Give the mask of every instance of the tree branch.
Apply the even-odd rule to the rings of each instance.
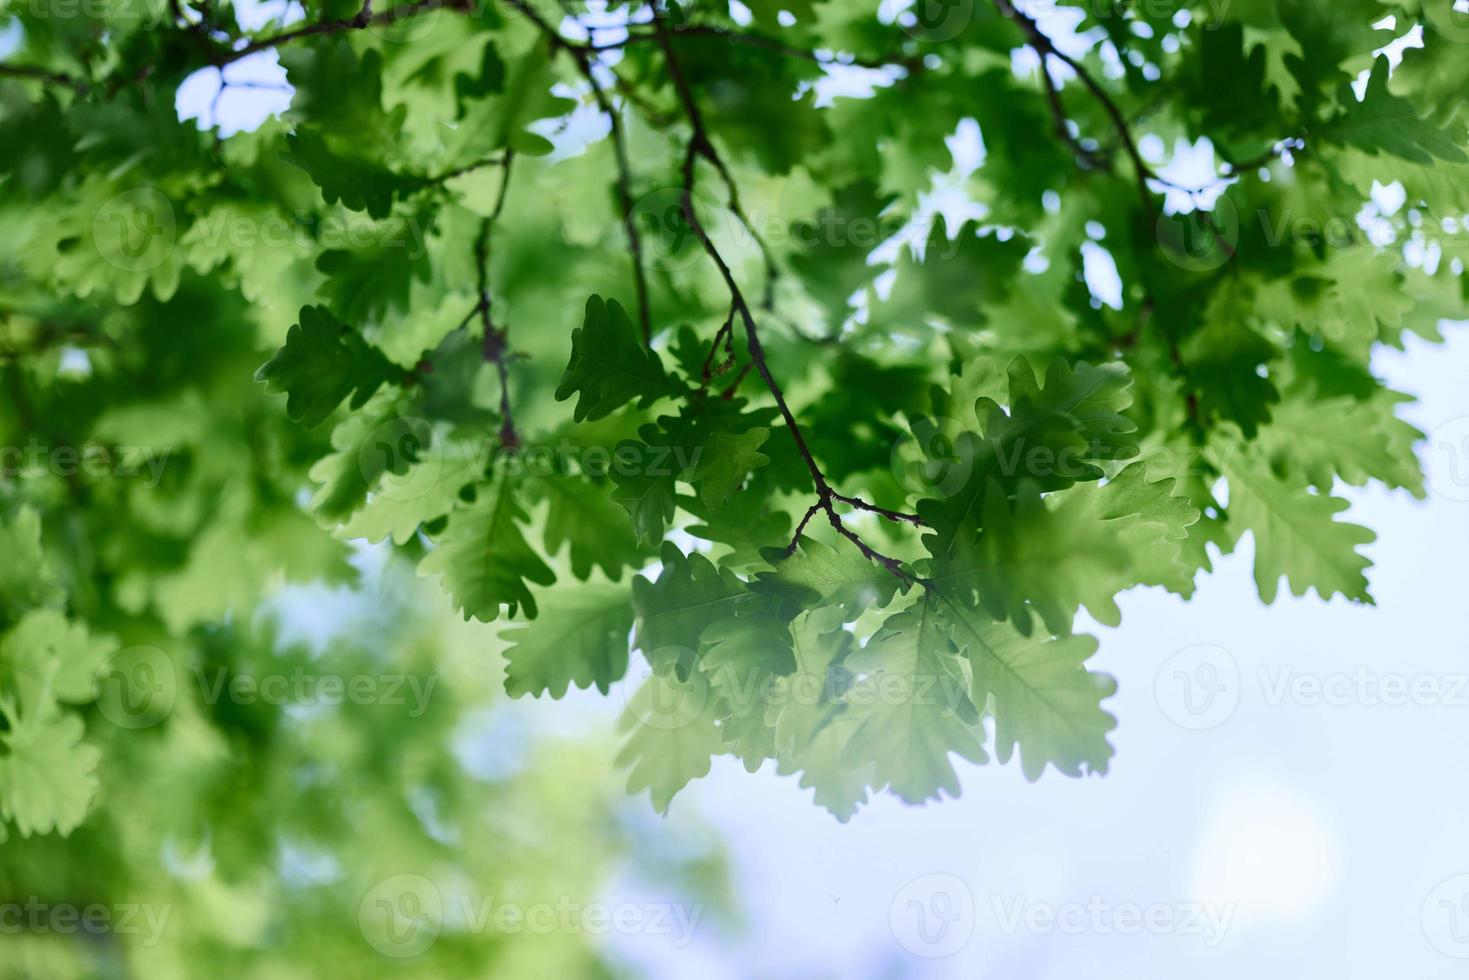
[[[25,65],[13,65],[0,63],[0,76],[5,76],[39,81],[68,87],[81,94],[88,92],[90,87],[86,82],[67,73],[50,70],[39,66]]]
[[[257,53],[308,37],[333,35],[347,31],[364,29],[370,26],[387,26],[402,20],[438,10],[451,10],[462,13],[473,12],[472,0],[422,0],[377,13],[372,13],[372,0],[364,0],[363,6],[353,18],[320,21],[270,36],[251,40],[242,47],[213,55],[209,64],[221,67]]]
[[[669,74],[693,132],[683,161],[681,201],[686,220],[725,282],[734,308],[744,326],[748,356],[771,394],[813,481],[818,498],[799,526],[797,535],[788,547],[789,554],[799,542],[799,535],[817,510],[823,511],[834,529],[853,543],[865,557],[882,565],[907,585],[917,580],[900,562],[871,548],[844,524],[833,504],[838,501],[850,504],[856,499],[838,494],[830,484],[814,458],[780,386],[771,372],[759,336],[757,325],[747,301],[730,268],[697,215],[693,199],[698,159],[703,158],[722,173],[728,173],[710,139],[692,90],[661,19],[655,11],[653,24],[658,42],[664,54]],[[917,524],[922,522],[916,515],[900,515],[864,503],[860,507],[884,516]]]
[[[887,60],[862,59],[854,56],[844,57],[840,54],[824,55],[820,52],[787,44],[777,39],[750,32],[736,31],[713,25],[682,25],[670,27],[665,24],[662,29],[669,35],[718,37],[731,43],[764,49],[792,58],[808,61],[823,66],[844,66],[875,70],[898,67],[914,73],[923,69],[922,55],[909,55]],[[594,51],[618,50],[636,43],[658,42],[656,29],[653,33],[629,32],[626,38],[620,41],[588,46]]]
[[[592,60],[596,48],[568,40],[524,0],[506,0],[510,5],[520,12],[545,34],[553,48],[563,51],[570,57],[589,86],[598,108],[609,120],[609,133],[613,143],[618,173],[616,186],[623,217],[623,225],[633,269],[641,329],[645,345],[651,344],[652,330],[649,294],[643,260],[641,238],[633,212],[634,204],[631,189],[631,168],[619,115],[595,75]]]
[[[733,365],[735,356],[733,349],[733,321],[736,314],[735,306],[732,302],[729,313],[714,337],[702,366],[702,377],[701,390],[707,390],[713,373],[723,373]],[[727,358],[716,366],[715,361],[722,339],[725,343],[727,351]]]
[[[995,0],[1002,14],[1015,22],[1026,36],[1030,45],[1041,57],[1040,73],[1058,132],[1083,162],[1109,170],[1104,161],[1079,143],[1070,132],[1059,92],[1047,69],[1047,59],[1053,57],[1069,67],[1102,107],[1112,122],[1124,150],[1132,163],[1140,198],[1151,219],[1156,220],[1157,212],[1149,181],[1192,195],[1204,191],[1206,187],[1188,188],[1160,176],[1143,159],[1125,114],[1105,89],[1079,61],[1059,50],[1033,19],[1013,6],[1012,0]],[[1227,180],[1272,161],[1288,150],[1302,146],[1299,137],[1287,137],[1256,157],[1229,166],[1218,179]]]
[[[453,169],[438,175],[426,178],[426,185],[431,186],[439,186],[450,180],[489,166],[500,166],[508,168],[508,161],[511,151],[507,151],[501,155],[488,157]]]
[[[1123,113],[1108,93],[1077,60],[1059,50],[1033,19],[1016,8],[1010,0],[996,0],[996,5],[1002,14],[1017,24],[1041,58],[1041,70],[1048,88],[1054,85],[1047,73],[1046,59],[1052,56],[1070,68],[1101,105],[1112,121],[1127,154],[1133,164],[1138,191],[1145,210],[1155,221],[1157,213],[1152,193],[1146,181],[1153,175],[1142,157]],[[1060,103],[1058,93],[1052,100],[1053,112],[1059,111]],[[1069,142],[1069,129],[1066,133]]]
[[[499,377],[501,426],[499,436],[503,446],[510,449],[519,448],[520,440],[515,427],[512,406],[509,394],[509,362],[508,328],[496,328],[492,318],[492,304],[489,286],[489,262],[492,226],[503,211],[508,195],[514,151],[506,149],[501,162],[503,176],[495,206],[491,214],[483,220],[475,245],[479,299],[477,305],[461,326],[465,326],[477,311],[483,327],[483,352],[485,360],[494,364]]]

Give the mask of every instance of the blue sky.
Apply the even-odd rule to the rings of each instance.
[[[1097,665],[1118,677],[1116,759],[1106,777],[1072,781],[1051,773],[1028,785],[1015,766],[962,767],[962,798],[917,809],[880,799],[844,827],[813,806],[806,792],[766,770],[751,777],[729,759],[675,801],[668,821],[709,819],[726,834],[751,929],[733,950],[709,934],[694,944],[700,977],[935,977],[1046,980],[1300,978],[1463,977],[1469,946],[1469,903],[1455,921],[1448,906],[1469,896],[1469,877],[1434,895],[1441,882],[1469,872],[1469,846],[1461,824],[1469,802],[1469,650],[1462,605],[1469,509],[1451,470],[1469,464],[1457,423],[1469,417],[1469,337],[1453,332],[1444,348],[1414,342],[1406,353],[1385,352],[1376,366],[1395,386],[1420,396],[1405,414],[1432,433],[1424,458],[1442,489],[1417,502],[1406,494],[1340,489],[1353,503],[1347,517],[1379,531],[1368,551],[1376,608],[1287,596],[1265,608],[1254,593],[1249,542],[1218,564],[1189,603],[1154,589],[1124,595],[1122,627],[1094,629],[1103,641]],[[1196,730],[1177,694],[1178,670],[1199,682],[1199,645],[1213,647],[1206,660],[1238,671]],[[625,953],[659,976],[689,976],[687,956],[650,937],[622,940]],[[1158,929],[1131,926],[1128,907],[1153,916]],[[913,924],[920,908],[930,915],[927,946]],[[947,907],[951,931],[939,941],[936,922]],[[1046,909],[1063,919],[1048,928]]]

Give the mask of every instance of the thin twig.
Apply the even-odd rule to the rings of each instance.
[[[488,157],[459,167],[435,176],[426,178],[425,183],[429,186],[439,186],[450,180],[489,166],[505,166],[509,151],[501,155]]]
[[[1118,105],[1080,62],[1058,49],[1032,18],[1019,10],[1008,0],[996,0],[996,4],[1001,13],[1016,23],[1026,35],[1031,45],[1041,57],[1041,70],[1043,75],[1047,70],[1045,61],[1049,57],[1054,57],[1070,68],[1101,105],[1112,121],[1127,154],[1133,163],[1137,188],[1145,210],[1151,218],[1156,219],[1156,206],[1147,182],[1151,172],[1141,155],[1125,117]]]
[[[1109,167],[1106,160],[1082,144],[1078,138],[1072,133],[1059,89],[1049,71],[1043,58],[1039,71],[1049,108],[1053,117],[1056,133],[1072,150],[1078,161],[1092,169],[1108,170]]]
[[[760,48],[793,58],[825,66],[841,66],[875,70],[898,67],[913,73],[924,68],[922,55],[905,55],[891,59],[867,59],[837,54],[826,55],[819,51],[801,48],[757,33],[737,31],[714,25],[691,25],[664,26],[663,30],[671,36],[701,36],[716,37],[731,43]],[[658,42],[655,33],[629,32],[626,38],[619,41],[588,46],[595,51],[617,50],[636,43]]]
[[[922,521],[918,516],[894,511],[877,506],[860,499],[833,492],[832,496],[837,500],[852,506],[857,509],[874,513],[891,521],[910,523],[916,525],[922,525]]]
[[[596,77],[593,65],[594,48],[568,40],[524,0],[506,0],[510,5],[519,11],[545,35],[554,50],[564,51],[570,57],[585,80],[599,109],[609,119],[609,134],[613,143],[618,175],[616,185],[630,257],[633,268],[640,324],[645,345],[652,343],[652,327],[649,294],[643,260],[641,236],[636,224],[631,186],[631,167],[619,115]]]
[[[743,208],[737,186],[722,158],[716,152],[704,156],[714,167],[727,189],[727,208],[742,225],[755,243],[761,254],[765,271],[765,280],[761,306],[764,311],[773,310],[775,285],[779,275],[779,270],[774,260],[773,253]]]
[[[514,152],[507,149],[502,159],[503,178],[494,209],[483,221],[475,245],[479,299],[475,308],[461,326],[466,326],[475,313],[479,315],[483,329],[483,354],[486,361],[495,365],[500,385],[500,412],[501,418],[500,439],[503,446],[509,449],[516,448],[521,444],[515,426],[509,391],[509,362],[508,328],[495,326],[492,316],[492,303],[489,285],[489,263],[492,227],[502,212],[508,196]]]
[[[796,536],[788,547],[791,552],[799,542],[799,531],[803,530],[816,510],[823,511],[836,532],[851,541],[867,559],[881,564],[908,586],[917,580],[900,561],[874,550],[846,526],[834,507],[837,500],[848,504],[854,499],[838,495],[821,470],[809,448],[780,386],[771,373],[760,339],[755,319],[732,271],[700,220],[694,207],[693,197],[698,160],[702,157],[719,171],[723,166],[711,141],[688,81],[660,17],[655,10],[653,23],[659,44],[664,53],[669,74],[692,131],[682,168],[682,205],[686,220],[725,282],[733,305],[744,326],[748,356],[770,392],[813,481],[818,498],[801,523]],[[914,523],[922,523],[916,515],[898,515],[869,506],[865,509]]]
[[[715,335],[702,367],[702,377],[701,390],[707,389],[713,373],[721,373],[733,363],[734,356],[732,344],[733,322],[736,312],[733,301],[727,316]],[[722,339],[725,343],[728,351],[728,357],[721,367],[716,367],[714,361]]]
[[[438,10],[451,10],[463,13],[471,12],[473,8],[472,0],[422,0],[376,13],[372,12],[371,0],[366,0],[356,16],[351,18],[320,21],[270,36],[251,40],[242,47],[215,54],[209,62],[216,67],[222,67],[251,55],[308,37],[329,35],[376,26],[387,26],[402,20]]]
[[[1139,196],[1150,218],[1156,221],[1157,209],[1149,182],[1193,195],[1208,189],[1185,187],[1159,175],[1144,160],[1123,110],[1089,71],[1076,59],[1059,50],[1033,19],[1019,10],[1008,0],[995,0],[1002,14],[1015,22],[1026,36],[1031,46],[1041,57],[1040,71],[1059,134],[1084,162],[1106,169],[1105,161],[1081,145],[1071,134],[1059,93],[1047,69],[1047,59],[1053,57],[1069,67],[1101,106],[1112,122],[1117,136],[1132,164]],[[1256,157],[1228,166],[1217,180],[1227,180],[1268,163],[1290,150],[1303,145],[1299,137],[1287,137]]]
[[[41,81],[68,87],[83,95],[89,90],[89,86],[85,81],[63,72],[50,70],[39,66],[25,65],[13,65],[0,63],[0,76],[4,76]]]
[[[747,362],[740,370],[734,379],[721,393],[721,398],[725,400],[731,400],[734,396],[740,386],[748,375],[753,366],[752,362]]]

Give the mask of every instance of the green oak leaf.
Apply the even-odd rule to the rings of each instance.
[[[692,780],[709,774],[712,757],[724,751],[723,738],[715,717],[715,701],[702,674],[695,673],[684,681],[661,673],[648,677],[631,697],[617,727],[628,737],[616,758],[617,766],[629,768],[628,791],[634,795],[648,789],[655,811],[666,814],[673,796]]]
[[[1411,100],[1391,93],[1388,86],[1390,71],[1388,58],[1384,55],[1375,60],[1362,100],[1356,99],[1349,87],[1343,86],[1337,97],[1341,112],[1323,128],[1325,138],[1355,145],[1371,153],[1390,153],[1415,163],[1430,164],[1436,159],[1458,164],[1468,159],[1462,147],[1467,137],[1461,123],[1456,132],[1425,119]]]
[[[0,696],[0,715],[7,721],[7,730],[0,733],[0,786],[0,817],[14,823],[22,837],[53,832],[67,836],[81,824],[97,791],[98,781],[94,773],[102,755],[97,748],[81,742],[84,727],[80,718],[71,714],[31,717],[17,711],[14,703]]]
[[[1144,463],[1138,462],[1106,484],[1083,484],[1044,498],[1033,483],[1021,483],[1012,502],[993,486],[985,502],[981,532],[967,543],[956,562],[940,564],[934,578],[941,588],[967,598],[977,596],[982,606],[995,618],[1009,618],[1024,635],[1032,632],[1032,611],[1056,635],[1069,635],[1076,613],[1083,607],[1101,623],[1116,626],[1121,620],[1114,596],[1137,584],[1156,584],[1185,589],[1189,580],[1179,544],[1199,515],[1186,499],[1175,496],[1173,479],[1148,483]]]
[[[1065,489],[1078,481],[1098,480],[1104,472],[1099,463],[1128,458],[1136,452],[1131,435],[1136,425],[1121,413],[1131,404],[1131,377],[1124,366],[1114,363],[1097,366],[1053,360],[1041,384],[1027,360],[1016,357],[1008,370],[1009,412],[984,396],[975,403],[974,414],[982,424],[983,432],[961,431],[951,439],[941,430],[920,422],[913,429],[920,445],[929,447],[938,487],[948,495],[920,500],[917,513],[933,531],[923,539],[931,554],[942,563],[950,559],[978,525],[987,495],[1010,492],[1022,483],[1031,483],[1046,491]]]
[[[39,511],[24,505],[7,519],[0,519],[0,548],[9,559],[0,568],[0,623],[17,620],[28,610],[56,604],[63,596],[51,564],[43,548],[41,518]]]
[[[515,626],[500,635],[511,644],[506,651],[505,691],[512,697],[549,695],[559,700],[571,685],[584,689],[594,685],[603,693],[627,671],[629,639],[633,618],[631,595],[626,587],[585,584],[558,598],[558,615]]]
[[[898,578],[882,566],[868,560],[848,539],[840,538],[835,548],[822,542],[803,536],[795,551],[773,548],[766,550],[765,557],[774,570],[759,573],[756,590],[796,591],[800,604],[807,606],[819,604],[839,608],[846,621],[854,620],[870,609],[887,607],[900,584]]]
[[[1058,638],[1021,634],[1012,624],[993,620],[976,606],[942,595],[938,601],[938,615],[969,662],[972,674],[972,697],[975,704],[987,707],[995,719],[995,754],[1005,764],[1018,747],[1023,772],[1028,780],[1038,779],[1048,763],[1066,775],[1105,774],[1113,749],[1105,737],[1117,722],[1100,707],[1100,702],[1116,692],[1116,682],[1107,675],[1086,671],[1084,662],[1098,649],[1095,639],[1079,634]]]
[[[7,688],[17,692],[22,705],[35,707],[56,701],[80,704],[91,702],[95,696],[94,682],[97,672],[118,645],[111,636],[93,636],[83,623],[70,621],[57,609],[34,609],[24,615],[0,641],[0,678]]]
[[[675,384],[665,371],[657,354],[643,345],[626,313],[615,300],[607,301],[594,295],[588,298],[582,327],[573,330],[571,359],[555,392],[558,401],[578,395],[573,415],[577,422],[597,420],[630,403],[645,408],[659,398],[676,392]]]
[[[614,581],[620,579],[624,569],[639,565],[651,553],[641,546],[612,492],[609,482],[588,475],[553,472],[532,482],[532,487],[549,500],[544,541],[547,553],[554,556],[567,544],[573,574],[579,579],[586,580],[595,566]]]
[[[795,669],[791,674],[773,679],[766,721],[773,726],[779,774],[799,773],[799,786],[814,791],[814,801],[845,823],[862,803],[866,802],[874,764],[847,759],[846,747],[863,716],[845,703],[842,696],[853,686],[854,674],[844,663],[855,647],[853,634],[842,628],[841,614],[830,606],[804,612],[791,623],[791,642]]]
[[[377,220],[391,215],[394,201],[424,186],[423,178],[396,173],[377,160],[355,154],[345,148],[335,150],[316,130],[304,129],[288,136],[289,160],[302,168],[320,188],[323,199],[329,204],[339,204],[354,211],[364,211]]]
[[[675,665],[681,657],[699,650],[703,629],[737,611],[752,599],[747,585],[729,570],[717,567],[704,556],[696,553],[687,556],[671,543],[664,543],[661,553],[662,569],[653,580],[640,575],[634,578],[632,591],[636,617],[634,644],[660,672]]]
[[[755,427],[742,432],[714,431],[700,448],[699,458],[689,478],[689,482],[698,486],[701,499],[713,512],[723,507],[738,490],[748,475],[755,469],[768,463],[770,458],[758,450],[769,438],[769,429]]]
[[[526,542],[521,526],[528,518],[516,500],[514,485],[504,477],[489,485],[480,487],[475,502],[458,506],[449,516],[448,526],[419,565],[419,574],[440,576],[457,609],[467,618],[493,623],[503,612],[513,618],[522,607],[529,618],[537,616],[537,605],[528,584],[548,586],[555,582],[555,574]]]
[[[942,626],[935,601],[922,598],[889,617],[864,647],[847,658],[848,668],[866,674],[867,682],[857,682],[844,698],[854,717],[855,728],[842,753],[848,765],[871,765],[873,788],[887,788],[908,804],[960,793],[951,754],[979,764],[987,760],[977,713],[969,697],[970,680],[949,632]]]
[[[752,773],[767,759],[775,754],[773,729],[765,723],[774,682],[795,670],[790,624],[782,613],[779,598],[771,597],[745,605],[732,615],[712,623],[702,631],[698,667],[707,679],[717,702],[716,712],[725,739]]]
[[[1282,576],[1286,578],[1293,594],[1300,596],[1313,587],[1324,600],[1338,593],[1353,601],[1373,604],[1364,570],[1372,563],[1357,551],[1358,546],[1375,541],[1375,534],[1366,528],[1334,519],[1349,503],[1326,492],[1307,492],[1278,478],[1254,449],[1235,446],[1219,453],[1218,462],[1229,486],[1228,521],[1235,536],[1251,530],[1255,546],[1255,580],[1262,601],[1274,602]]]
[[[436,442],[428,448],[425,456],[410,465],[399,476],[385,470],[363,504],[336,531],[337,536],[347,540],[361,538],[373,543],[388,539],[401,546],[412,539],[423,525],[445,516],[462,500],[461,493],[477,476],[474,460],[466,448],[451,444],[447,449]],[[405,425],[401,432],[406,440],[414,430]]]
[[[330,311],[322,307],[308,306],[301,309],[298,322],[288,332],[285,345],[255,373],[256,380],[264,383],[269,391],[287,393],[287,415],[311,428],[326,420],[350,394],[350,408],[360,409],[383,384],[399,380],[403,374],[379,350],[366,342],[358,332],[336,320]]]
[[[394,393],[384,391],[378,394],[364,406],[364,411],[346,417],[333,429],[330,440],[332,452],[318,460],[307,473],[319,486],[311,500],[312,510],[323,523],[345,521],[368,501],[368,496],[384,478],[403,478],[432,445],[433,433],[426,420],[407,414]],[[423,477],[429,481],[438,479],[427,471]],[[399,488],[395,487],[389,493],[396,496]]]

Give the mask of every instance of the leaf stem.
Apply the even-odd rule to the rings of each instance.
[[[670,27],[665,24],[664,29],[669,35],[716,37],[732,43],[768,50],[791,58],[808,61],[823,66],[852,67],[870,70],[881,70],[898,66],[912,73],[923,69],[922,55],[912,55],[889,59],[867,59],[837,54],[826,55],[820,52],[787,44],[777,39],[752,32],[735,31],[721,26],[688,24]],[[594,51],[618,50],[633,44],[658,41],[656,29],[653,33],[631,32],[623,40],[588,46]]]
[[[508,4],[526,17],[546,36],[553,49],[563,51],[570,57],[585,80],[599,109],[609,120],[609,134],[613,143],[617,169],[617,192],[623,215],[623,225],[633,270],[641,331],[645,345],[650,345],[652,337],[651,311],[640,234],[636,225],[631,187],[631,167],[619,114],[596,77],[593,61],[596,49],[589,45],[576,43],[566,38],[525,0],[507,0]]]
[[[682,167],[681,201],[685,219],[723,279],[730,294],[733,307],[743,324],[749,357],[771,395],[812,478],[818,499],[807,512],[789,549],[793,549],[802,531],[818,509],[826,513],[829,522],[838,533],[854,543],[865,557],[882,565],[907,585],[917,580],[898,561],[871,548],[846,526],[834,507],[834,502],[852,503],[856,499],[838,494],[830,484],[807,445],[799,425],[770,369],[760,339],[757,325],[748,303],[728,264],[710,237],[695,209],[693,196],[699,159],[703,158],[729,181],[728,172],[710,139],[701,113],[662,19],[655,9],[653,24],[658,43],[664,54],[669,74],[692,131]],[[901,515],[862,502],[862,508],[889,518],[917,524],[922,522],[916,515]]]
[[[475,244],[479,299],[477,304],[461,326],[466,326],[477,312],[483,325],[483,352],[485,360],[494,364],[499,378],[501,427],[499,435],[502,445],[510,450],[516,448],[521,444],[515,427],[512,405],[510,400],[508,363],[509,359],[508,328],[496,328],[492,316],[492,303],[489,286],[489,262],[492,227],[503,211],[508,196],[514,152],[507,149],[500,163],[503,170],[503,177],[494,209],[482,222]]]

